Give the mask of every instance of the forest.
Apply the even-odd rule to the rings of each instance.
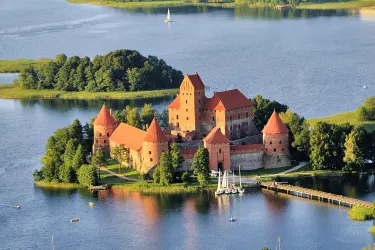
[[[150,90],[178,88],[183,78],[182,72],[174,69],[163,60],[153,56],[144,57],[138,51],[121,49],[114,51],[102,56],[97,56],[91,61],[89,57],[83,57],[73,56],[69,58],[64,54],[58,54],[54,60],[37,67],[27,67],[21,70],[18,78],[14,83],[22,89],[49,89],[67,91],[78,91],[101,92]]]

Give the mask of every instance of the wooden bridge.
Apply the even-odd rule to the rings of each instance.
[[[308,199],[320,201],[329,203],[351,207],[356,205],[363,207],[372,208],[373,204],[369,202],[356,199],[340,195],[319,191],[291,185],[287,184],[280,184],[274,185],[273,182],[261,182],[260,184],[262,188],[275,191],[282,192],[287,194],[305,198]]]

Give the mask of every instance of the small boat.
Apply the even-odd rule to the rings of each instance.
[[[76,217],[72,219],[71,218],[70,222],[78,222],[80,219]]]
[[[167,18],[163,21],[166,22],[173,22],[170,16],[170,11],[168,7],[168,9]]]
[[[234,170],[232,171],[233,177],[232,182],[233,180],[231,192],[232,194],[236,194],[238,191],[236,186],[235,185],[235,181]]]
[[[218,182],[218,187],[216,191],[215,192],[216,195],[220,195],[224,193],[224,190],[221,186],[221,171],[219,171]]]
[[[16,209],[20,209],[22,207],[20,205],[16,205],[14,206]]]
[[[225,190],[225,194],[232,194],[232,190],[228,188],[226,189]]]
[[[241,175],[240,168],[240,164],[239,167],[239,173],[240,185],[238,189],[239,194],[243,194],[245,191],[242,187]]]
[[[365,85],[364,85],[361,87],[366,89],[369,88]]]
[[[238,220],[234,217],[232,217],[228,220],[232,222],[234,222]]]
[[[94,203],[93,202],[89,202],[89,206],[92,207],[94,206]]]

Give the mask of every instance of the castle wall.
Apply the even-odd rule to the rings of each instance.
[[[110,143],[108,139],[116,128],[117,124],[115,125],[110,125],[106,126],[94,125],[94,138],[93,149],[93,153],[94,155],[97,150],[101,150],[104,154],[105,156],[109,156],[110,152]]]
[[[279,134],[263,134],[263,142],[265,146],[265,153],[269,154],[278,155],[289,155],[289,140],[288,133],[283,133]]]
[[[168,142],[155,143],[151,142],[143,142],[142,147],[142,163],[140,169],[140,173],[145,173],[149,172],[151,168],[158,164],[161,156],[162,152],[168,152]]]
[[[284,167],[291,166],[291,157],[287,155],[274,155],[264,154],[263,161],[264,166],[266,169],[271,168],[279,168]]]
[[[262,142],[262,134],[256,134],[258,135],[249,136],[239,139],[231,141],[231,144],[234,145],[254,144],[261,144]]]
[[[235,154],[231,154],[230,161],[231,159],[231,169],[233,169],[238,170],[239,166],[241,166],[241,170],[253,170],[258,169],[264,167],[263,162],[263,158],[264,154],[263,151],[258,151],[260,152],[251,153]]]
[[[209,169],[212,170],[218,170],[220,164],[222,168],[222,171],[231,169],[230,168],[230,150],[229,143],[208,144],[206,142],[204,146],[208,150],[209,154]]]

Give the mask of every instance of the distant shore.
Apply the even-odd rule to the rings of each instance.
[[[189,6],[206,6],[226,8],[233,8],[237,6],[261,7],[273,6],[269,4],[264,4],[256,3],[252,4],[246,3],[237,3],[233,2],[229,3],[195,3],[178,0],[174,1],[163,1],[141,2],[117,2],[109,0],[66,0],[71,3],[82,4],[90,4],[110,7],[119,8],[131,9],[132,8],[141,8],[164,7]],[[335,2],[328,3],[310,4],[308,3],[295,6],[295,8],[302,9],[349,9],[366,8],[370,8],[375,10],[375,0],[361,0],[357,1],[353,1]]]
[[[153,90],[147,91],[125,92],[71,92],[55,90],[43,90],[25,89],[21,89],[16,86],[12,84],[0,84],[0,98],[5,99],[133,99],[152,98],[159,97],[172,96],[178,93],[179,89],[173,89]]]
[[[28,67],[33,66],[33,67],[48,63],[54,59],[45,58],[41,58],[39,59],[34,59],[36,60],[30,59],[25,59],[5,60],[0,60],[0,73],[18,73],[24,68]]]

